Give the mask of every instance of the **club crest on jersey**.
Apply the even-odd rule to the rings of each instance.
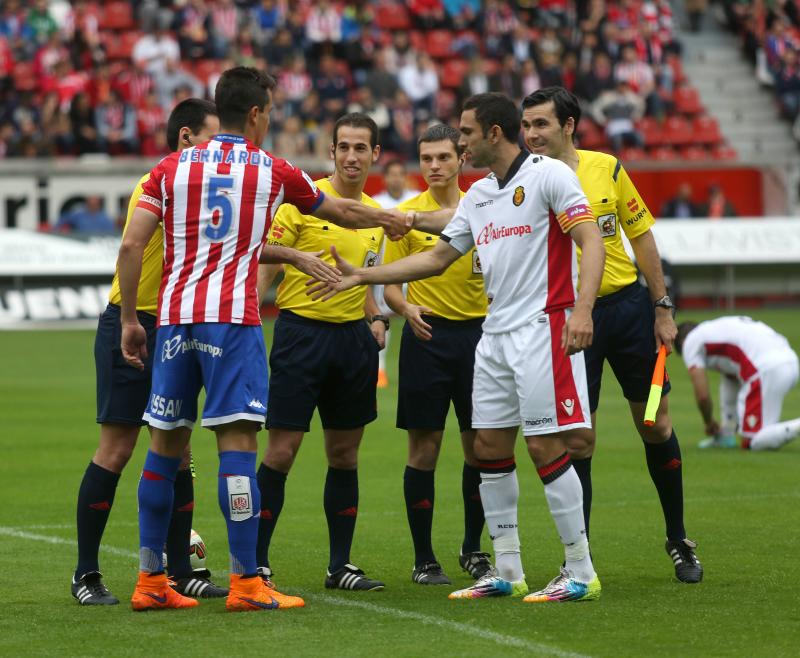
[[[514,191],[513,197],[512,201],[515,206],[520,206],[524,202],[525,198],[525,191],[523,186],[517,186]]]
[[[617,221],[616,214],[612,213],[609,214],[598,216],[597,220],[600,231],[602,237],[611,237],[617,234]]]

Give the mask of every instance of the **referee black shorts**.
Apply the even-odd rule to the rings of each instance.
[[[397,427],[402,429],[427,430],[443,430],[452,400],[461,432],[471,429],[472,406],[471,402],[475,349],[481,337],[484,318],[456,321],[425,315],[424,320],[432,326],[432,340],[422,341],[416,338],[407,322],[403,328],[400,350],[397,419]]]
[[[97,391],[96,399],[97,409],[97,422],[142,426],[147,424],[142,417],[147,406],[150,394],[152,367],[156,335],[156,317],[148,313],[142,312],[137,313],[139,321],[146,330],[147,338],[147,357],[144,361],[144,370],[140,371],[127,363],[122,356],[121,343],[120,307],[114,304],[108,304],[104,312],[100,315],[94,347]]]
[[[269,362],[270,374],[266,427],[308,432],[314,409],[318,409],[323,428],[344,430],[361,427],[377,418],[377,401],[378,345],[364,320],[334,323],[305,318],[290,311],[282,310],[276,320]]]
[[[598,407],[604,361],[608,361],[623,391],[625,398],[632,402],[647,402],[657,355],[654,334],[655,311],[647,289],[635,282],[621,290],[597,299],[593,312],[594,335],[592,345],[585,352],[585,359],[591,412],[595,412]],[[672,387],[666,374],[661,396],[668,394]]]

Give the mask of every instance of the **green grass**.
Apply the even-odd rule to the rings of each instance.
[[[9,332],[0,334],[0,406],[3,422],[0,440],[0,584],[4,602],[0,620],[2,655],[245,655],[258,655],[460,656],[495,652],[513,655],[664,656],[797,656],[799,619],[797,542],[800,517],[800,441],[776,453],[700,452],[695,447],[703,432],[683,366],[676,357],[670,358],[672,416],[683,446],[687,529],[698,542],[707,577],[698,587],[674,582],[671,564],[664,551],[661,512],[645,466],[643,452],[616,382],[607,377],[598,421],[599,436],[594,465],[593,554],[603,585],[603,598],[594,604],[531,606],[517,600],[447,601],[448,588],[427,588],[410,583],[412,552],[402,499],[402,476],[406,455],[405,435],[394,428],[394,389],[379,392],[379,420],[367,427],[360,458],[361,501],[352,559],[369,573],[386,581],[387,589],[379,594],[331,593],[322,588],[327,558],[327,533],[321,501],[326,467],[318,424],[307,437],[288,482],[286,503],[270,554],[279,586],[307,597],[307,609],[248,615],[226,615],[223,601],[205,601],[193,611],[136,615],[126,606],[136,577],[136,485],[146,447],[141,445],[121,480],[101,557],[106,582],[125,604],[107,609],[81,608],[70,597],[68,584],[76,553],[74,522],[76,489],[97,442],[94,405],[93,331]],[[538,588],[554,576],[563,555],[532,464],[520,449],[520,531],[528,583]],[[450,424],[438,468],[434,546],[455,587],[469,583],[456,565],[461,529],[460,473],[462,460],[457,433]],[[210,567],[224,583],[227,564],[225,529],[216,503],[216,458],[212,433],[198,429],[193,443],[198,471],[194,525],[208,545]],[[753,313],[787,335],[795,347],[800,346],[800,313],[786,310]],[[794,389],[785,402],[784,417],[800,416],[800,391]],[[395,333],[390,362],[394,376],[399,332]],[[682,319],[703,319],[709,314],[684,313]]]

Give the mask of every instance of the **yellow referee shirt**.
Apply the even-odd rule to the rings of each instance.
[[[138,287],[136,309],[156,316],[157,312],[158,295],[163,271],[163,248],[162,229],[160,223],[144,250],[141,274]],[[143,190],[143,184],[149,179],[149,172],[139,180],[130,199],[123,235],[127,229],[133,213]],[[121,295],[119,281],[119,272],[117,268],[114,276],[108,302],[117,305],[121,305]]]
[[[273,221],[268,240],[269,244],[290,247],[307,252],[324,251],[323,259],[335,266],[329,247],[334,244],[341,257],[356,266],[374,266],[377,262],[384,236],[383,229],[347,229],[313,216],[301,214],[297,208],[290,204],[282,204]],[[306,295],[308,275],[290,265],[286,265],[284,278],[277,290],[277,306],[283,310],[289,310],[306,318],[336,323],[363,319],[367,287],[360,286],[338,294],[328,301],[315,301]],[[340,197],[328,179],[314,181],[323,194]],[[372,198],[362,193],[361,202],[372,207],[381,208]]]
[[[624,249],[621,230],[630,239],[645,233],[656,221],[620,162],[614,156],[594,151],[578,150],[579,162],[576,174],[587,197],[598,224],[606,249],[605,267],[598,297],[615,292],[634,282],[637,277],[636,268]]]
[[[485,317],[487,310],[487,300],[484,289],[483,276],[475,247],[461,257],[441,275],[410,282],[408,286],[407,298],[410,303],[431,309],[433,315],[452,320],[467,320]],[[400,241],[386,243],[384,262],[389,263],[413,254],[426,251],[434,247],[440,237],[416,230],[411,230]],[[433,211],[441,208],[428,190],[397,206],[400,211]]]

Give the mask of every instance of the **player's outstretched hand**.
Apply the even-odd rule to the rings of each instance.
[[[392,222],[384,227],[386,235],[391,241],[397,241],[403,238],[413,227],[415,213],[412,211],[404,212],[394,209],[389,211],[393,216]]]
[[[561,347],[565,350],[567,355],[575,354],[592,345],[593,329],[591,311],[576,307],[566,322],[562,332]]]
[[[338,270],[341,274],[340,280],[337,282],[326,281],[313,278],[306,282],[307,289],[306,294],[316,301],[320,300],[325,301],[335,296],[338,292],[350,289],[361,284],[355,267],[341,257],[333,244],[330,249]]]
[[[320,282],[337,283],[342,280],[341,273],[337,268],[332,266],[320,258],[325,253],[324,249],[316,252],[299,252],[294,266],[302,272]]]
[[[122,324],[121,349],[124,358],[128,364],[140,370],[144,370],[144,361],[147,357],[147,349],[146,345],[147,337],[145,329],[138,322],[134,324]]]
[[[423,341],[429,341],[432,337],[431,331],[432,327],[423,320],[422,314],[432,312],[427,307],[408,304],[403,315],[406,319],[412,331],[417,338]]]
[[[654,332],[657,352],[662,344],[664,345],[668,354],[672,353],[674,341],[677,335],[677,328],[671,310],[658,307],[655,310],[655,317]]]

